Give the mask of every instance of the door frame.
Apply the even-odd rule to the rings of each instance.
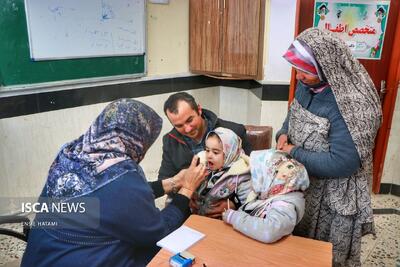
[[[389,138],[396,101],[400,79],[400,14],[397,18],[395,33],[393,43],[386,83],[386,93],[382,105],[383,121],[375,142],[374,160],[373,181],[373,193],[379,193],[386,155]]]
[[[390,57],[389,70],[386,79],[386,93],[382,105],[383,121],[375,140],[375,144],[373,164],[373,180],[372,189],[374,193],[379,193],[387,149],[393,116],[400,79],[400,13],[397,17],[397,19],[391,55]],[[288,105],[290,105],[294,98],[296,85],[295,70],[292,68],[289,90],[289,94]],[[301,0],[296,0],[296,12],[294,38],[298,35],[301,27],[300,20]]]

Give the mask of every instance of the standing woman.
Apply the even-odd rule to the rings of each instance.
[[[333,243],[333,266],[360,266],[361,236],[374,232],[373,218],[369,188],[369,184],[372,180],[372,161],[375,136],[380,126],[382,115],[379,97],[371,79],[362,65],[353,56],[344,42],[328,31],[312,28],[301,33],[289,48],[284,57],[296,70],[296,77],[298,81],[295,97],[283,126],[277,134],[277,148],[285,151],[305,166],[310,176],[310,186],[306,192],[305,215],[295,230],[295,234]]]
[[[82,200],[95,199],[99,201],[99,211],[95,212],[88,206],[80,216],[58,214],[37,214],[33,224],[37,226],[30,230],[27,247],[22,260],[21,266],[144,266],[148,263],[157,251],[156,242],[180,226],[190,213],[189,206],[189,199],[205,177],[205,166],[195,166],[198,158],[194,158],[190,167],[185,173],[181,173],[170,181],[158,181],[149,185],[139,164],[146,152],[159,135],[163,121],[151,108],[140,102],[130,99],[120,99],[109,104],[97,118],[86,133],[77,139],[63,146],[50,168],[41,197],[68,204]],[[170,205],[161,211],[157,209],[153,198],[171,190],[177,191]],[[50,220],[57,223],[57,227],[38,227]]]

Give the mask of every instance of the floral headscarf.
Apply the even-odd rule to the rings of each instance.
[[[220,127],[219,127],[209,132],[206,138],[207,139],[208,138],[210,134],[214,133],[218,136],[221,141],[223,148],[224,158],[224,162],[223,169],[230,167],[232,164],[240,158],[241,153],[244,153],[241,147],[242,142],[241,138],[237,135],[231,130],[226,128]]]
[[[48,197],[68,199],[88,194],[98,189],[119,177],[118,174],[106,175],[101,180],[94,177],[101,172],[105,171],[111,166],[119,162],[130,159],[137,163],[142,160],[146,152],[159,135],[162,125],[162,120],[153,109],[138,101],[130,99],[120,99],[109,104],[101,113],[90,127],[88,131],[77,139],[63,146],[50,168],[46,184]],[[137,165],[138,171],[144,176],[142,171],[139,165]]]
[[[251,173],[253,190],[259,195],[258,199],[266,199],[272,196],[283,194],[294,191],[303,191],[307,189],[309,185],[309,180],[307,172],[304,166],[289,155],[282,151],[278,151],[274,149],[253,151],[250,156]]]

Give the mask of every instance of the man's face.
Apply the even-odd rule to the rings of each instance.
[[[202,112],[200,105],[197,111],[191,108],[191,107],[187,102],[183,101],[178,101],[177,108],[178,112],[177,114],[169,112],[167,109],[167,116],[169,120],[178,132],[192,139],[199,141],[202,139],[204,132],[204,120],[201,116]]]

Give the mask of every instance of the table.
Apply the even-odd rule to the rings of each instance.
[[[187,250],[197,258],[194,266],[202,267],[227,266],[311,266],[331,266],[332,258],[332,244],[327,242],[320,241],[294,236],[288,236],[272,244],[266,244],[252,239],[234,230],[232,226],[224,223],[223,221],[196,215],[191,215],[184,224],[205,234],[206,236]],[[169,266],[169,259],[173,254],[163,249],[152,259],[148,266]]]

